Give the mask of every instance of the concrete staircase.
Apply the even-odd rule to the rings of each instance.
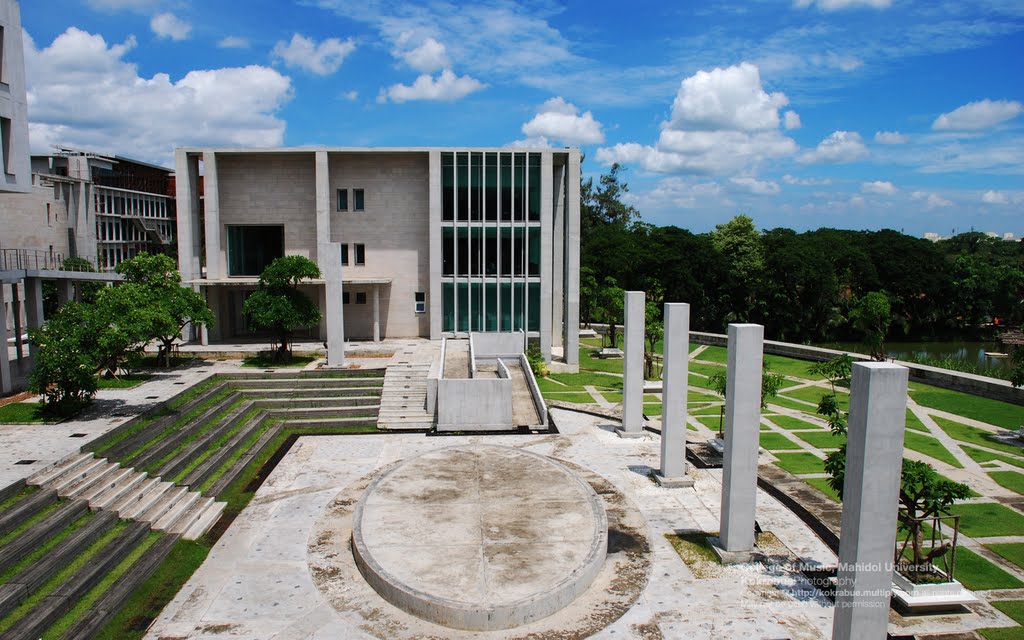
[[[434,414],[426,411],[427,380],[435,360],[440,358],[440,344],[434,341],[417,345],[397,352],[389,362],[385,375],[378,416],[378,428],[382,430],[428,430],[434,426]]]
[[[196,540],[208,531],[218,519],[226,504],[159,478],[149,478],[146,474],[97,457],[92,453],[73,454],[30,477],[26,483],[55,491],[60,498],[84,500],[92,511],[112,511],[120,518],[146,523],[151,529],[179,535],[185,539]]]

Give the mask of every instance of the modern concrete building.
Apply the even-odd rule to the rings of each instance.
[[[330,354],[343,353],[344,339],[463,336],[471,332],[525,332],[547,355],[564,353],[567,364],[577,364],[579,305],[579,198],[580,156],[578,149],[430,148],[334,148],[326,149],[179,149],[176,156],[179,262],[184,281],[204,291],[219,321],[204,338],[216,341],[252,336],[241,309],[264,267],[280,255],[303,255],[317,262],[324,276],[307,287],[324,312],[324,322],[307,336],[327,340]]]
[[[0,175],[0,192],[30,193],[32,184],[28,159],[29,153],[26,83],[19,2],[15,0],[0,0],[0,157],[2,168]]]

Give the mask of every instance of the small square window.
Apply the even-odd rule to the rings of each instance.
[[[365,244],[355,244],[355,265],[365,265]]]
[[[415,313],[425,313],[426,309],[425,296],[425,292],[415,292]]]
[[[367,300],[366,292],[356,292],[355,297],[355,304],[366,304]]]
[[[353,189],[353,211],[364,211],[364,189]]]
[[[345,189],[337,189],[337,202],[338,200],[337,209],[339,211],[348,211],[348,191]]]
[[[348,244],[341,244],[341,265],[346,266],[349,264],[348,248]]]
[[[350,293],[347,291],[343,291],[342,298],[343,305],[344,304],[350,304]]]

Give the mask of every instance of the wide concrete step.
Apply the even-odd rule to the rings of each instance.
[[[223,465],[224,461],[228,460],[239,447],[243,445],[255,430],[261,428],[268,418],[269,414],[265,412],[260,412],[255,414],[226,441],[219,446],[216,451],[193,469],[181,480],[181,484],[192,487],[200,485]]]
[[[99,496],[121,483],[125,482],[132,477],[135,473],[132,468],[121,468],[118,463],[114,472],[94,483],[86,490],[79,493],[77,497],[86,500],[92,507],[98,496]]]
[[[26,480],[26,484],[38,486],[47,486],[59,481],[66,475],[72,475],[80,468],[88,464],[94,460],[94,455],[90,452],[73,454],[64,458],[56,463],[35,473]]]
[[[371,417],[334,417],[312,418],[303,418],[289,419],[287,422],[290,428],[340,427],[365,425],[376,423],[376,418]]]
[[[222,414],[230,409],[227,408],[242,397],[238,392],[231,392],[200,413],[200,414],[158,440],[154,441],[131,462],[132,466],[143,468],[161,460],[173,451],[183,442],[196,433],[202,431]]]
[[[138,472],[130,468],[124,470],[128,472],[128,475],[115,481],[112,485],[105,490],[99,493],[89,501],[90,508],[94,510],[107,510],[111,508],[131,492],[135,490],[144,482],[148,479],[148,474],[144,472]]]
[[[184,492],[180,494],[174,502],[159,518],[155,518],[151,521],[154,529],[162,531],[169,531],[186,512],[197,502],[204,497],[200,493],[186,490],[183,486]]]
[[[286,419],[305,417],[334,416],[353,416],[374,417],[378,415],[378,405],[364,405],[363,406],[347,407],[326,406],[322,407],[296,407],[271,409],[268,412],[272,417]]]
[[[211,497],[206,497],[200,496],[195,500],[189,506],[169,528],[165,529],[168,533],[180,535],[184,533],[194,525],[205,515],[207,510],[215,503],[215,499]]]
[[[173,485],[158,478],[151,478],[141,484],[139,488],[130,494],[116,506],[115,510],[122,519],[135,519],[150,509]]]
[[[257,376],[235,377],[230,378],[226,381],[234,388],[259,388],[263,389],[282,388],[306,388],[356,386],[378,386],[386,379],[382,376],[324,377],[283,377],[273,376],[261,377]]]
[[[286,398],[253,400],[254,405],[263,408],[316,407],[329,407],[336,406],[343,407],[376,406],[382,398],[378,395],[370,396],[348,396],[341,398],[312,399],[308,398]]]
[[[197,540],[210,530],[219,519],[227,504],[226,502],[212,502],[195,521],[192,525],[181,534],[183,539],[190,540]]]
[[[101,464],[92,468],[89,472],[79,478],[78,481],[65,485],[63,489],[58,489],[58,492],[61,497],[78,497],[98,484],[102,485],[106,481],[117,473],[121,467],[120,463],[115,462],[111,463],[103,459],[99,459]]]

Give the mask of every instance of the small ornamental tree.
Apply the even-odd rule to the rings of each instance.
[[[769,364],[763,361],[762,366],[762,378],[760,405],[762,409],[766,409],[768,399],[777,396],[780,389],[785,379],[781,374],[771,371]],[[723,370],[708,377],[707,386],[725,399],[727,396],[727,370]],[[723,437],[724,419],[724,405],[720,411],[720,420],[719,437]]]
[[[648,301],[645,306],[645,344],[646,348],[645,355],[645,377],[648,381],[657,379],[655,372],[655,361],[654,357],[656,345],[664,336],[664,327],[661,317],[661,304],[657,301]]]
[[[87,306],[76,302],[69,302],[56,312],[42,328],[29,330],[31,342],[36,348],[34,367],[29,376],[27,389],[42,396],[42,408],[47,413],[61,417],[73,414],[93,399],[97,390],[96,367],[96,332]]]
[[[140,362],[145,346],[151,339],[153,326],[159,309],[155,302],[153,293],[143,285],[129,283],[107,288],[98,295],[95,304],[88,306],[87,313],[91,316],[95,330],[95,368],[106,375],[116,377],[119,369],[129,370]]]
[[[595,315],[599,321],[606,323],[608,327],[607,333],[610,348],[617,348],[617,324],[621,324],[624,310],[624,291],[613,277],[607,277],[597,291],[597,299],[594,311]]]
[[[320,271],[314,262],[302,256],[286,256],[276,259],[266,267],[260,277],[257,289],[246,301],[243,308],[244,313],[255,325],[271,330],[277,339],[277,349],[274,357],[276,361],[290,358],[291,333],[296,329],[315,325],[320,322],[321,314],[317,304],[298,288],[301,281],[320,277]]]
[[[886,293],[875,291],[866,294],[855,303],[849,315],[850,320],[855,328],[863,333],[863,342],[869,348],[872,359],[879,360],[885,360],[884,340],[892,321],[892,311],[890,301]]]

